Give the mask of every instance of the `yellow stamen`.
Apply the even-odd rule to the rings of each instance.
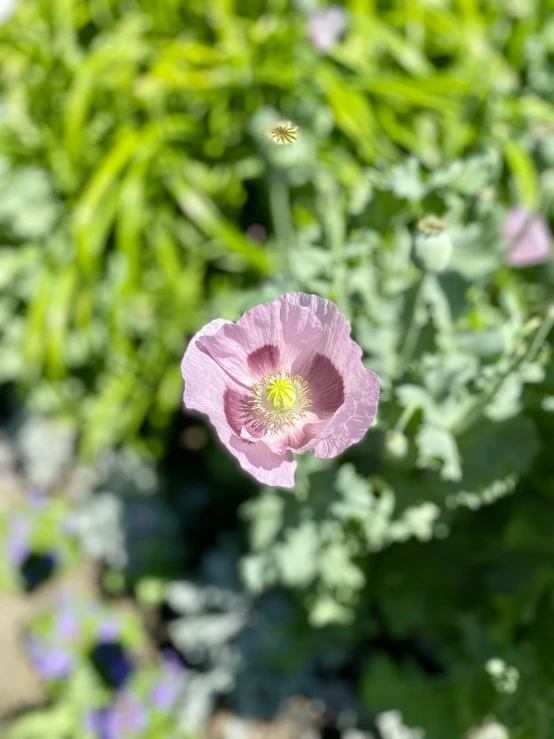
[[[279,378],[281,379],[274,379],[267,387],[267,396],[268,400],[275,409],[280,410],[289,410],[296,404],[296,391],[292,383],[287,379]]]
[[[278,370],[271,372],[255,384],[252,389],[252,395],[249,403],[251,414],[250,422],[253,427],[266,433],[278,432],[284,429],[293,428],[301,421],[307,417],[307,413],[312,406],[309,387],[304,379],[299,375],[292,375],[288,370]]]

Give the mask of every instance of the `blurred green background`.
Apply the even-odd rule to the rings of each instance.
[[[230,739],[262,731],[289,739],[552,739],[554,735],[554,459],[554,374],[551,363],[554,273],[551,255],[517,261],[506,226],[515,207],[523,208],[549,245],[554,210],[554,2],[548,0],[348,0],[331,6],[307,0],[0,0],[0,640],[0,726],[7,739],[178,739],[185,736]],[[213,317],[236,320],[244,310],[294,289],[336,301],[383,386],[377,422],[363,441],[338,460],[299,459],[298,485],[292,494],[256,486],[220,448],[207,424],[182,412],[180,362],[190,336]],[[266,134],[281,119],[298,125],[298,141],[278,148]]]

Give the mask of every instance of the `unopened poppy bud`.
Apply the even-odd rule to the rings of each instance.
[[[418,228],[420,232],[416,235],[415,244],[415,255],[417,260],[425,271],[442,272],[448,265],[452,256],[453,246],[450,237],[446,229],[446,224],[440,219],[434,216],[427,216],[418,222]]]
[[[386,452],[389,457],[395,459],[400,459],[405,457],[408,451],[408,440],[404,433],[392,430],[386,433],[385,446]]]

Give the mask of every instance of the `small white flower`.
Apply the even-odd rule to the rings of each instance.
[[[467,735],[467,739],[509,739],[509,735],[507,729],[492,718],[487,718],[481,727],[471,729]]]
[[[519,671],[515,667],[507,665],[501,658],[491,658],[485,665],[485,669],[491,677],[493,683],[496,690],[501,693],[512,694],[517,690],[519,679]]]
[[[384,739],[425,739],[425,730],[418,728],[410,728],[403,723],[402,714],[398,711],[389,711],[379,715],[376,720],[378,728]]]

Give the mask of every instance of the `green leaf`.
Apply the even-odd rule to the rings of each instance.
[[[532,158],[522,146],[512,139],[509,139],[503,142],[503,148],[507,163],[511,171],[515,184],[519,202],[533,211],[538,209],[539,203],[539,184],[535,165]]]
[[[448,480],[459,481],[462,477],[461,461],[454,437],[446,429],[430,425],[423,425],[416,435],[416,442],[419,452],[417,464],[422,467],[433,469],[439,468],[442,479]]]

